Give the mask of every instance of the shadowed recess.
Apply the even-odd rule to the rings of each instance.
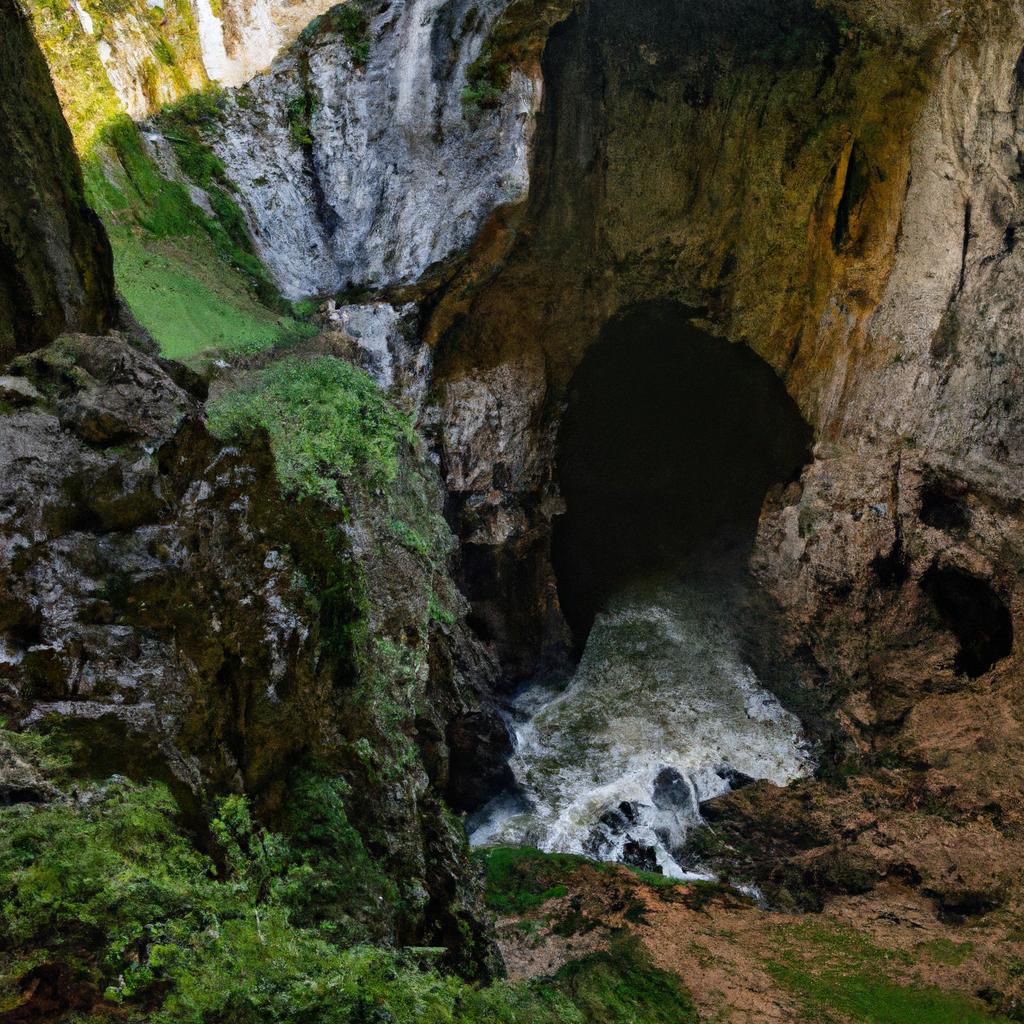
[[[557,473],[568,510],[555,524],[552,555],[563,609],[578,641],[582,641],[607,598],[628,579],[647,572],[712,561],[724,570],[739,567],[750,550],[765,493],[771,485],[793,479],[809,456],[811,432],[773,370],[746,346],[730,343],[693,326],[684,307],[654,304],[635,307],[609,323],[574,375],[558,442]]]

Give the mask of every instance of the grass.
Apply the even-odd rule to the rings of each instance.
[[[273,447],[279,478],[286,494],[301,497],[316,497],[339,506],[344,503],[338,480],[356,474],[373,484],[384,485],[394,480],[398,472],[398,445],[413,442],[413,429],[407,418],[389,403],[369,374],[341,360],[327,356],[309,360],[286,358],[258,372],[249,383],[216,399],[208,408],[210,430],[221,439],[241,438],[259,428],[267,431]]]
[[[114,249],[116,282],[136,317],[160,345],[164,355],[184,359],[215,350],[249,351],[315,332],[280,295],[257,255],[225,169],[208,144],[208,133],[218,127],[223,93],[208,84],[202,66],[190,0],[169,0],[160,8],[149,7],[144,0],[82,0],[95,25],[96,38],[88,37],[63,0],[31,0],[32,20],[83,163],[87,198],[106,225]],[[183,183],[166,179],[145,151],[138,130],[125,113],[100,62],[96,42],[116,19],[136,25],[153,52],[142,71],[147,99],[154,110],[169,96],[181,97],[159,110],[154,120],[172,144],[182,173],[206,192],[212,213],[196,207]]]
[[[244,288],[233,287],[230,279],[221,281],[218,286],[204,284],[195,268],[204,259],[202,240],[190,245],[160,246],[129,231],[113,231],[111,237],[115,254],[115,277],[120,290],[134,314],[158,343],[164,356],[176,359],[188,359],[210,350],[229,352],[251,352],[316,332],[313,326],[277,314],[256,302]],[[217,259],[211,251],[208,258]]]
[[[547,853],[527,847],[493,846],[474,851],[474,857],[484,869],[487,907],[502,915],[523,914],[567,893],[565,880],[583,865],[594,863],[581,856]]]
[[[235,794],[217,801],[203,830],[207,837],[203,851],[180,825],[177,805],[165,786],[114,779],[91,787],[89,800],[0,807],[0,1013],[32,1017],[31,988],[22,979],[40,964],[61,964],[91,998],[76,1021],[145,1020],[155,1024],[361,1024],[680,1024],[695,1020],[688,995],[677,980],[654,967],[637,941],[622,935],[604,952],[566,966],[549,980],[478,987],[436,967],[438,950],[372,945],[374,920],[398,902],[396,884],[382,873],[346,816],[347,786],[308,767],[290,778],[279,829],[271,832],[254,821],[247,798]],[[0,745],[15,749],[41,771],[68,762],[44,737],[27,738],[0,730]]]
[[[165,117],[176,132],[178,157],[182,167],[196,183],[205,187],[214,211],[212,217],[193,204],[186,188],[179,182],[166,180],[146,153],[135,125],[122,116],[106,126],[84,168],[88,199],[107,225],[114,253],[116,283],[135,315],[170,358],[187,359],[212,351],[252,351],[316,333],[315,327],[298,319],[291,305],[281,300],[255,253],[219,160],[185,129],[204,124],[216,113],[219,93],[207,92],[191,97],[169,109]]]
[[[781,928],[779,957],[766,965],[776,982],[796,996],[810,1016],[823,1024],[852,1022],[856,1024],[990,1024],[1006,1019],[990,1015],[980,1002],[933,987],[902,984],[896,980],[897,969],[913,962],[909,954],[880,949],[852,930],[820,923],[802,923]]]

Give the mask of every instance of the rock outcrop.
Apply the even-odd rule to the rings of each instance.
[[[0,582],[0,675],[4,716],[18,728],[59,729],[86,742],[86,771],[168,779],[185,808],[199,809],[219,792],[245,792],[266,820],[274,820],[290,770],[312,761],[345,778],[355,794],[349,816],[402,894],[399,904],[376,908],[380,933],[399,941],[444,943],[467,970],[485,961],[487,943],[475,910],[462,838],[439,798],[450,786],[450,756],[472,775],[478,760],[464,723],[489,720],[475,689],[492,671],[459,618],[460,601],[444,570],[395,532],[387,503],[354,479],[345,484],[347,512],[316,501],[285,501],[266,442],[224,444],[206,432],[196,379],[188,371],[137,351],[121,338],[73,335],[16,362],[4,385],[12,409],[0,417]],[[410,515],[428,515],[439,494],[433,472],[410,447],[402,452],[394,499]]]
[[[467,90],[467,74],[498,14],[499,6],[411,0],[365,6],[343,4],[313,22],[273,68],[230,95],[219,130],[208,140],[239,191],[239,199],[258,252],[286,297],[328,295],[347,289],[382,289],[418,284],[438,264],[468,247],[494,208],[521,199],[526,190],[529,142],[539,95],[536,82],[519,70],[510,72],[508,87],[484,98],[490,109],[480,110]]]
[[[83,181],[69,133],[43,59],[18,0],[0,2],[0,134],[6,142],[5,186],[0,196],[0,368],[16,354],[44,345],[66,330],[100,331],[109,326],[114,305],[112,259],[104,228],[85,202]]]

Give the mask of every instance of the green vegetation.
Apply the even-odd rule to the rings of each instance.
[[[584,857],[566,854],[551,854],[527,847],[493,846],[474,851],[474,856],[484,869],[486,884],[486,901],[489,908],[500,914],[523,914],[542,905],[549,900],[567,895],[566,879],[591,861]]]
[[[407,1024],[681,1024],[694,1019],[686,993],[676,981],[653,967],[635,940],[619,938],[608,951],[567,966],[550,982],[478,988],[435,967],[436,951],[371,945],[378,909],[397,900],[395,886],[381,872],[346,817],[347,786],[315,769],[295,773],[283,803],[288,812],[274,831],[255,824],[248,800],[235,794],[219,800],[203,827],[205,853],[180,825],[178,807],[163,784],[138,785],[119,778],[89,784],[88,799],[0,808],[0,1012],[17,1011],[32,999],[31,971],[59,965],[76,986],[79,1022],[112,1018],[157,1024],[365,1024],[368,1020]],[[0,742],[39,769],[66,771],[69,759],[46,738],[0,732]]]
[[[213,434],[224,439],[241,437],[257,429],[265,429],[271,438],[280,480],[287,494],[303,497],[317,497],[338,505],[343,503],[337,480],[357,472],[372,483],[385,484],[394,480],[398,472],[398,444],[413,442],[411,423],[389,403],[368,374],[341,360],[329,356],[308,360],[286,358],[257,373],[251,382],[222,396],[208,407],[209,425]]]
[[[951,966],[958,966],[964,963],[974,950],[974,944],[969,941],[961,943],[955,943],[950,940],[939,938],[919,945],[917,949],[936,962]]]
[[[209,86],[203,68],[190,0],[168,0],[163,8],[149,7],[144,0],[83,0],[95,28],[91,38],[62,0],[32,0],[34,26],[82,160],[88,201],[104,221],[114,249],[116,281],[137,319],[150,332],[166,355],[185,359],[213,349],[252,351],[316,332],[281,297],[256,254],[226,170],[209,145],[209,137],[219,126],[224,97],[221,90]],[[206,193],[209,210],[195,206],[184,183],[166,179],[146,151],[137,129],[124,112],[100,61],[97,40],[113,37],[114,22],[131,25],[149,43],[153,57],[144,61],[140,74],[149,109],[158,110],[153,120],[173,147],[183,175]]]
[[[478,114],[481,110],[497,108],[509,84],[511,69],[509,65],[496,59],[492,50],[486,46],[480,56],[467,68],[466,75],[467,83],[460,95],[464,110],[468,114]]]
[[[144,95],[153,109],[168,98],[205,86],[206,82],[194,16],[190,0],[168,0],[163,7],[152,7],[142,0],[83,0],[81,5],[93,22],[93,36],[89,36],[64,0],[30,0],[28,6],[33,19],[35,34],[46,57],[60,100],[80,154],[86,157],[100,132],[123,111],[99,58],[98,40],[115,40],[114,21],[131,26],[133,37],[145,40],[151,56],[143,61],[139,72]]]
[[[332,33],[341,35],[349,51],[353,64],[357,67],[364,66],[369,56],[370,45],[369,24],[366,15],[357,0],[346,0],[313,19],[300,36],[300,40],[307,45],[323,34]]]
[[[608,951],[565,966],[554,979],[557,990],[569,997],[577,1010],[589,1024],[616,1024],[630,1022],[642,1024],[696,1024],[698,1017],[687,992],[675,977],[652,967],[641,949],[639,941],[634,936],[620,936]]]
[[[941,1022],[960,1024],[988,1024],[1005,1018],[993,1017],[980,1002],[932,987],[901,984],[896,980],[898,966],[906,967],[912,960],[908,954],[878,948],[856,932],[839,926],[819,923],[804,923],[782,927],[779,932],[780,956],[766,965],[775,981],[797,996],[810,1015],[824,1024],[835,1022],[862,1024],[935,1024]]]
[[[104,221],[114,249],[116,282],[133,312],[160,345],[165,355],[184,359],[212,349],[253,351],[315,333],[315,327],[297,320],[290,305],[281,299],[254,251],[222,164],[198,138],[203,125],[215,116],[220,95],[213,91],[192,95],[161,114],[161,123],[174,145],[182,170],[207,192],[213,211],[213,217],[194,205],[184,184],[164,178],[143,148],[137,127],[125,116],[118,117],[101,132],[91,156],[83,162],[88,199]]]

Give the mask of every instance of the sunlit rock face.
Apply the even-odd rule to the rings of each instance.
[[[222,132],[213,145],[235,184],[257,249],[284,294],[291,298],[336,292],[346,288],[379,288],[416,283],[438,263],[469,246],[494,208],[520,199],[526,191],[532,118],[539,96],[536,82],[515,71],[495,110],[475,111],[463,101],[466,68],[476,57],[500,6],[442,3],[437,0],[399,2],[377,6],[369,15],[366,62],[328,16],[312,27],[269,73],[257,77],[229,101]]]
[[[310,21],[333,5],[331,0],[222,0],[215,11],[209,0],[193,0],[197,26],[204,64],[209,78],[225,86],[238,86],[258,73],[267,69],[282,49],[294,40]]]

